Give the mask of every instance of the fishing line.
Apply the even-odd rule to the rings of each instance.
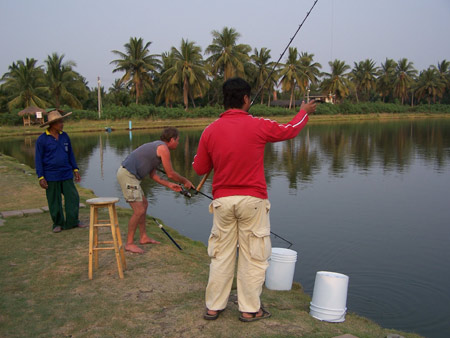
[[[315,6],[318,1],[319,0],[315,0],[312,6],[301,23],[292,37],[291,37],[289,42],[282,53],[266,79],[263,83],[259,89],[251,102],[251,106],[252,106],[254,102],[259,96],[264,87],[275,71],[276,68],[279,64],[281,60],[285,53],[288,49],[291,44],[299,31]]]
[[[293,243],[282,237],[272,231],[270,231],[271,234],[289,244],[288,249],[293,245]],[[207,198],[213,201],[213,197],[206,194],[194,188],[189,188],[194,191],[196,195],[200,194]],[[187,190],[181,185],[180,185],[182,189],[183,190],[179,192],[188,198],[191,198],[191,195],[188,190]],[[162,225],[161,225],[154,219],[160,227],[169,237],[175,244],[178,248],[179,247],[166,231],[162,228]],[[158,171],[166,175],[167,175],[165,171],[163,169],[157,168],[157,172]]]

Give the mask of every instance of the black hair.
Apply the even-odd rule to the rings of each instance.
[[[171,142],[169,141],[173,138],[176,139],[179,135],[179,133],[177,129],[173,127],[169,127],[164,129],[160,137],[161,140],[165,142]]]
[[[246,94],[249,98],[251,94],[251,88],[248,82],[241,78],[235,77],[228,80],[224,82],[223,87],[224,105],[225,109],[237,108],[240,109],[244,104],[244,97]]]

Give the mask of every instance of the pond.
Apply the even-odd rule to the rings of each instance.
[[[295,280],[300,282],[308,293],[312,294],[316,271],[324,270],[344,273],[350,277],[347,307],[350,311],[369,318],[386,327],[416,332],[429,337],[446,337],[450,331],[450,228],[450,120],[426,119],[428,120],[319,124],[307,126],[297,138],[285,142],[266,145],[265,164],[269,195],[272,204],[271,215],[272,231],[292,241],[299,257],[296,267]],[[72,134],[72,142],[82,177],[81,185],[93,189],[98,196],[122,196],[115,175],[120,162],[137,146],[159,138],[159,132],[149,131]],[[209,200],[199,195],[188,199],[146,179],[143,185],[150,202],[149,212],[186,236],[206,243],[212,222],[208,209]],[[200,179],[193,170],[191,164],[202,130],[181,130],[180,145],[172,154],[175,169],[196,184]],[[34,167],[34,137],[0,139],[0,151]],[[287,247],[282,240],[273,237],[273,246]],[[210,178],[202,190],[211,194]],[[121,198],[120,205],[127,206]]]

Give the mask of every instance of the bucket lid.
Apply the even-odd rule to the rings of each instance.
[[[324,276],[336,278],[349,279],[349,277],[347,275],[340,273],[325,271],[318,271],[316,275],[322,275]]]
[[[272,255],[290,256],[297,256],[297,252],[293,250],[284,248],[273,247],[275,248],[272,248]]]

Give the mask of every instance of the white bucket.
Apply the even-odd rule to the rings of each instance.
[[[292,286],[295,269],[295,264],[297,260],[297,252],[293,250],[282,248],[272,248],[272,253],[269,259],[269,266],[266,271],[266,275],[265,284],[268,289],[273,290],[278,290],[282,291],[287,290],[291,290]]]
[[[319,271],[316,275],[312,300],[310,304],[310,315],[315,318],[323,321],[332,322],[341,322],[345,321],[347,295],[348,287],[349,277],[343,274],[333,272]]]

